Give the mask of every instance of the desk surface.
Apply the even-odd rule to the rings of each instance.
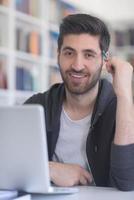
[[[117,190],[113,188],[96,187],[88,186],[80,186],[79,188],[79,192],[74,194],[64,195],[34,195],[32,196],[32,200],[133,200],[134,198],[134,191],[130,192],[124,192]]]

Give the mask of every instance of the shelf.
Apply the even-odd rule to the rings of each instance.
[[[0,55],[4,56],[8,56],[9,54],[9,49],[6,47],[0,47]]]
[[[0,87],[0,98],[1,96],[8,97],[10,95],[11,91],[7,89],[1,89]]]
[[[0,90],[0,103],[1,107],[3,105],[12,105],[13,103],[13,95],[10,90],[6,89],[7,90],[1,89]]]
[[[50,31],[54,32],[58,34],[59,32],[59,25],[51,22],[49,24],[49,31]]]
[[[29,91],[22,91],[16,90],[14,93],[16,98],[25,98],[26,99],[33,95],[37,93],[38,92],[31,91],[33,92]]]
[[[56,59],[52,58],[49,58],[49,65],[52,66],[58,66],[57,63],[57,59],[55,58]]]
[[[16,11],[15,14],[16,19],[21,21],[25,23],[27,23],[34,26],[42,27],[44,25],[45,27],[45,21],[41,19],[27,14],[19,12],[20,11]]]
[[[45,59],[41,56],[36,55],[24,52],[19,51],[15,51],[15,57],[19,59],[27,61],[32,63],[43,64],[43,59]]]
[[[0,15],[1,13],[5,15],[9,15],[9,8],[5,6],[1,5],[0,6]]]
[[[12,91],[8,89],[4,90],[6,89],[0,89],[0,98],[1,96],[8,97],[12,94],[11,93],[15,95],[15,97],[19,97],[28,98],[36,93],[37,92],[31,91],[33,92],[29,91],[24,91],[14,90]]]
[[[14,100],[15,104],[19,105],[22,104],[29,98],[35,94],[36,94],[36,92],[22,91],[15,91],[14,95],[15,99]]]
[[[0,89],[0,105],[11,105],[15,103],[16,104],[23,104],[24,102],[25,101],[30,97],[36,93],[37,92],[22,91],[14,91],[13,89],[13,91],[6,89],[8,90]]]

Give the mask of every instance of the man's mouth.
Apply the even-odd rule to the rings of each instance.
[[[78,73],[70,72],[69,75],[74,78],[78,78],[79,79],[87,77],[87,74],[82,73]]]

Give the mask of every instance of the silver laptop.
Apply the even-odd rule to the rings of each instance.
[[[48,157],[46,137],[46,132],[44,111],[42,106],[38,105],[25,105],[21,106],[1,106],[0,109],[0,189],[16,190],[23,191],[30,193],[44,193],[42,194],[49,193],[73,193],[78,192],[78,188],[74,187],[52,187],[50,184]]]

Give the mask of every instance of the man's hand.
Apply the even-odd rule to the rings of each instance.
[[[91,181],[92,183],[92,178],[90,173],[83,168],[78,165],[74,164],[66,164],[55,162],[49,162],[50,176],[52,182],[58,186],[67,187],[81,184],[82,185],[88,185]]]
[[[118,145],[126,145],[134,143],[134,111],[133,98],[132,85],[133,67],[127,62],[115,57],[112,58],[107,60],[106,63],[107,70],[112,74],[113,78],[113,87],[117,97],[117,101],[116,118],[116,128],[115,132],[114,143]]]
[[[132,84],[133,68],[129,63],[116,57],[112,57],[114,58],[109,58],[106,62],[106,67],[109,73],[110,72],[112,74],[113,78],[113,87],[118,98],[119,97],[132,97]]]

